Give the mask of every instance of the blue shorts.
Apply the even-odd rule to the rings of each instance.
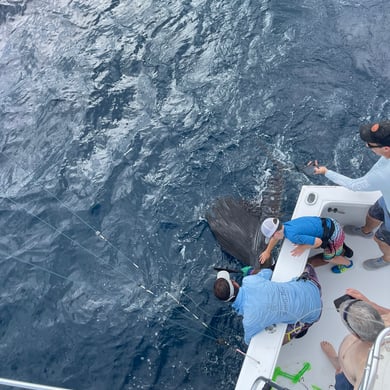
[[[340,374],[336,374],[335,378],[336,380],[335,387],[334,385],[335,390],[353,390],[354,388],[354,387],[347,379],[344,374],[345,373],[338,373]]]
[[[368,212],[369,216],[382,222],[382,223],[376,232],[374,237],[390,246],[390,214],[384,202],[383,196],[376,201],[376,203],[370,207]]]

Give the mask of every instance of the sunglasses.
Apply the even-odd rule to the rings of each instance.
[[[367,142],[366,145],[367,147],[371,149],[376,148],[382,148],[385,146],[381,145],[373,145]]]

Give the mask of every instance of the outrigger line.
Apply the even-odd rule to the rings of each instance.
[[[63,236],[69,240],[74,244],[78,246],[97,259],[103,260],[93,252],[65,233],[60,231],[55,227],[27,209],[26,207],[20,205],[15,201],[6,196],[4,197],[17,206],[22,207],[26,212],[34,217],[47,226],[48,226],[57,233],[61,234]],[[67,277],[58,274],[45,268],[26,261],[21,261],[18,257],[11,255],[7,255],[23,263],[28,264],[41,269],[46,270],[46,271],[62,278],[70,281],[75,282],[75,281]],[[123,276],[130,280],[126,274],[121,272],[114,267],[109,265],[112,269],[119,273]],[[100,238],[101,235],[107,243],[111,243],[107,239],[102,236],[101,233],[98,234],[94,233]],[[139,266],[132,262],[133,265],[139,270]],[[115,248],[112,244],[110,245]],[[131,260],[127,257],[130,262]]]
[[[62,232],[55,227],[16,202],[5,196],[4,197],[17,206],[21,207],[29,214],[58,233],[62,235],[75,244],[97,259],[103,260],[93,252],[66,234]],[[14,255],[5,253],[5,257],[14,259],[20,262],[31,266],[73,283],[79,283],[77,281],[53,271],[49,269],[21,259]],[[220,330],[211,327],[203,321],[185,305],[181,302],[169,292],[165,290],[165,294],[175,301],[175,303],[191,314],[193,318],[197,320],[202,326],[211,331],[215,331],[220,332]],[[221,344],[225,345],[250,358],[260,365],[260,363],[250,356],[240,350],[235,348],[224,339],[222,343],[216,336],[211,337],[210,335],[201,334]],[[106,242],[112,247],[122,254],[122,252],[113,245],[101,232],[96,230],[95,235]],[[142,284],[138,284],[138,287],[154,297],[158,296],[154,292]],[[108,264],[108,266],[116,272],[118,272],[127,279],[131,280],[127,275],[116,268]],[[134,267],[141,272],[143,271],[138,265],[129,259]],[[240,272],[242,271],[230,270],[230,272]],[[191,327],[186,329],[194,331]],[[63,202],[56,198],[61,204]],[[67,209],[73,214],[74,214],[69,208]],[[204,311],[202,311],[206,314],[210,314]],[[86,225],[92,228],[89,224]],[[189,319],[192,318],[184,316]],[[185,327],[179,324],[179,326]]]
[[[118,253],[128,260],[135,268],[145,276],[145,274],[140,266],[133,261],[124,253],[107,239],[102,232],[96,229],[75,213],[64,203],[56,196],[48,190],[42,185],[43,190],[53,197],[73,215],[89,229],[93,231],[96,236],[105,242]],[[15,205],[24,209],[29,214],[41,222],[49,227],[54,231],[64,236],[71,242],[78,246],[95,258],[103,261],[103,259],[65,233],[59,230],[54,226],[44,220],[37,215],[30,211],[25,207],[7,196],[3,197]],[[44,267],[21,259],[14,255],[5,253],[5,258],[12,258],[21,263],[26,264],[73,283],[79,283],[77,281]],[[165,294],[175,301],[175,303],[185,310],[187,312],[204,327],[212,332],[221,332],[219,329],[213,328],[208,325],[169,292],[165,290]],[[261,365],[261,362],[239,349],[231,345],[225,340],[206,334],[201,335],[233,349],[236,352],[256,362],[256,364]],[[127,279],[133,282],[133,279],[130,279],[127,274],[122,272],[117,268],[109,264],[104,264]],[[154,292],[142,284],[138,284],[138,287],[154,297],[158,296]],[[241,270],[214,267],[215,270],[226,270],[232,273],[240,273]],[[186,327],[180,324],[177,325],[197,333],[195,329]],[[186,293],[185,295],[197,306],[197,303],[192,300]],[[198,307],[199,310],[208,315],[210,314]],[[279,375],[285,374],[291,375],[280,370]],[[14,161],[1,151],[0,152],[10,160]],[[184,315],[185,318],[191,320],[192,318]],[[24,168],[20,168],[27,172]],[[15,162],[16,165],[20,165]]]
[[[145,276],[146,276],[142,268],[128,257],[125,253],[118,248],[107,238],[104,235],[101,231],[96,229],[73,211],[53,193],[41,185],[42,189],[56,200],[74,216],[89,229],[93,231],[95,235],[106,243],[118,253],[128,260],[133,266],[135,268]],[[61,231],[32,212],[22,205],[7,196],[3,196],[17,206],[22,208],[29,214],[58,233],[64,236],[71,242],[78,246],[97,259],[103,261],[103,259],[65,233]],[[173,301],[187,312],[204,327],[212,332],[221,332],[220,330],[209,326],[168,291],[164,291]],[[38,265],[21,259],[13,255],[6,254],[7,258],[13,258],[18,261],[49,273],[65,280],[67,280],[73,283],[79,283],[77,281]],[[231,345],[224,339],[221,343],[221,339],[211,335],[201,334],[211,339],[232,349],[242,355],[251,359],[259,365],[262,365],[258,360]],[[113,270],[129,280],[134,281],[128,277],[129,276],[110,264],[105,264]],[[137,285],[146,292],[154,297],[158,296],[154,292],[141,284]],[[8,156],[2,151],[0,151],[5,157],[21,168],[24,172],[28,173],[28,171],[22,167],[14,160]],[[243,271],[227,268],[221,268],[221,270],[226,270],[232,273],[240,273]],[[198,307],[198,309],[207,315],[211,316],[210,314]],[[197,303],[192,300],[186,293],[185,295],[197,306]],[[186,329],[194,331],[191,327]],[[186,318],[191,319],[191,317],[183,316]],[[219,270],[217,266],[213,268]],[[179,326],[185,327],[179,324]]]
[[[102,232],[96,229],[73,211],[54,194],[41,185],[42,189],[56,200],[74,216],[89,229],[93,231],[96,236],[105,242],[118,253],[128,260],[135,268],[145,276],[146,276],[141,267],[133,261],[124,253],[107,239]],[[63,236],[98,260],[103,261],[103,259],[74,239],[51,224],[47,222],[14,200],[5,195],[3,197],[11,202],[16,206],[21,207],[26,212],[50,228],[57,233]],[[26,264],[73,283],[77,283],[79,282],[39,265],[23,260],[12,254],[5,254],[5,258],[12,258],[24,264]],[[186,306],[182,303],[168,291],[164,293],[176,302],[175,303],[185,310],[187,312],[204,327],[212,332],[221,332],[218,329],[210,327]],[[260,364],[257,360],[238,349],[233,347],[225,340],[221,341],[218,337],[202,334],[220,344],[223,344],[233,349],[241,354],[250,358]],[[105,264],[113,270],[117,272],[127,279],[133,281],[128,275],[122,272],[117,268],[109,264]],[[158,296],[154,292],[142,284],[138,284],[138,287],[154,297]],[[14,160],[8,156],[2,151],[0,151],[5,157],[21,168],[24,172],[28,173],[27,170],[22,167]],[[197,303],[192,300],[186,293],[185,295],[197,306]],[[204,314],[209,315],[210,314],[198,307]],[[238,270],[229,270],[229,272],[242,272]],[[186,329],[194,331],[191,327]],[[186,318],[191,319],[190,317],[184,316]]]
[[[65,233],[62,232],[55,227],[27,209],[19,204],[15,201],[5,196],[5,198],[17,206],[22,207],[26,212],[34,217],[44,224],[48,226],[53,230],[58,233],[62,235],[97,259],[103,260],[93,252]],[[30,265],[37,268],[63,279],[74,283],[78,282],[68,277],[62,275],[56,272],[50,270],[46,268],[27,261],[23,260],[16,256],[12,255],[6,254],[6,257],[13,258],[18,261],[25,264]],[[126,257],[136,269],[142,272],[142,270],[139,265],[132,261],[122,252],[111,243],[100,231],[96,230],[95,235],[109,244],[113,248]],[[206,328],[211,329],[209,326],[202,321],[200,321],[200,318],[196,315],[176,298],[172,294],[167,291],[164,292],[169,296],[180,306],[193,315],[193,317],[201,322]],[[155,293],[143,285],[138,283],[138,286],[146,292],[155,297],[157,297]],[[123,276],[130,280],[126,274],[120,271],[116,268],[110,265],[109,265],[114,271],[118,272]],[[89,224],[85,224],[92,229],[93,229]],[[56,199],[62,204],[62,203],[57,197]],[[70,209],[69,211],[74,214]],[[82,219],[79,217],[80,221]]]
[[[101,231],[96,229],[86,221],[74,212],[54,194],[41,185],[42,189],[61,204],[65,208],[83,224],[89,229],[94,232],[95,236],[102,240],[106,243],[118,253],[128,260],[133,267],[146,276],[144,272],[140,266],[129,258],[129,257],[112,243]],[[32,212],[22,205],[7,196],[3,196],[15,205],[24,209],[29,214],[59,234],[63,235],[71,242],[79,247],[97,259],[104,262],[102,258],[65,233],[61,231]],[[201,334],[202,336],[224,345],[238,353],[250,359],[260,366],[260,361],[228,343],[226,340],[210,335],[199,332],[193,328],[185,327],[179,323],[178,325],[188,330]],[[221,331],[208,325],[203,321],[186,306],[182,303],[168,291],[164,293],[169,296],[176,304],[192,315],[193,318],[183,315],[186,318],[190,320],[193,319],[197,320],[201,325],[212,333]],[[77,281],[41,266],[21,259],[14,255],[5,254],[7,258],[12,258],[24,264],[26,264],[73,283],[79,283]],[[109,264],[104,264],[127,279],[133,282],[128,276],[117,268]],[[142,284],[138,284],[138,287],[154,297],[158,296],[154,292]],[[240,273],[243,271],[234,269],[214,267],[215,270],[226,270],[231,273]],[[3,155],[28,174],[27,170],[22,167],[15,161],[0,150]],[[291,375],[280,370],[279,375]],[[198,307],[197,308],[207,315],[211,316],[210,314]],[[185,295],[197,306],[197,303],[192,300],[186,293]],[[319,389],[313,386],[313,390]],[[301,374],[302,369],[297,375]],[[297,376],[291,376],[294,378]]]

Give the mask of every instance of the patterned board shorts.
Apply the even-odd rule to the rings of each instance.
[[[341,226],[336,220],[332,219],[335,228],[333,233],[329,241],[329,245],[324,249],[323,257],[325,261],[329,261],[333,259],[333,258],[342,254],[343,250],[343,246],[345,239],[345,234]]]

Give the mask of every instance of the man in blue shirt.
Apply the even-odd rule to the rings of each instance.
[[[273,324],[284,323],[289,324],[286,333],[285,342],[295,337],[302,337],[310,326],[319,319],[322,310],[321,289],[315,271],[311,265],[307,265],[305,271],[300,278],[295,278],[288,282],[271,282],[272,270],[264,269],[257,273],[244,277],[241,288],[238,283],[231,279],[227,271],[219,271],[214,286],[214,293],[217,298],[226,302],[233,302],[232,307],[243,317],[244,339],[248,345],[253,336]]]
[[[324,166],[316,167],[314,171],[315,174],[322,174],[335,183],[354,191],[381,191],[382,197],[370,208],[366,217],[365,225],[361,227],[345,226],[345,232],[353,235],[357,235],[366,238],[374,238],[384,256],[367,260],[363,262],[363,267],[369,270],[381,268],[390,264],[390,160],[390,121],[384,121],[374,124],[364,125],[360,127],[360,137],[373,152],[381,158],[376,163],[364,176],[354,179],[350,178],[328,169]],[[373,232],[379,225],[379,227],[374,236]]]

